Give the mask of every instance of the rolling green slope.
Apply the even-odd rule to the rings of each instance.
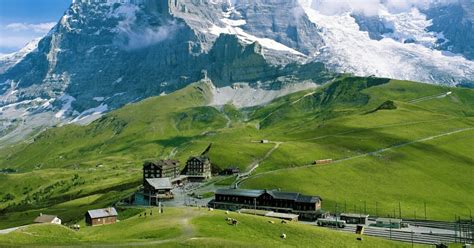
[[[176,208],[166,210],[164,214],[158,214],[157,209],[153,209],[155,215],[146,217],[133,216],[114,225],[95,227],[85,227],[78,231],[73,231],[63,226],[49,225],[37,225],[18,230],[7,235],[0,235],[0,245],[31,245],[64,246],[79,245],[83,246],[94,245],[130,247],[262,247],[372,247],[376,248],[393,247],[411,247],[411,244],[406,244],[369,237],[364,237],[362,241],[357,240],[357,235],[333,231],[322,228],[295,223],[282,224],[278,222],[274,224],[269,223],[270,218],[258,217],[250,215],[242,215],[234,213],[227,215],[222,211],[209,212],[205,209],[186,209]],[[226,221],[227,217],[236,218],[240,223],[236,226],[229,225]],[[282,233],[287,235],[286,239],[279,238]]]
[[[474,145],[474,89],[452,88],[402,81],[374,78],[360,78],[347,76],[314,90],[303,91],[280,98],[264,106],[240,109],[229,105],[217,108],[206,106],[211,96],[207,83],[198,83],[170,95],[152,98],[112,112],[87,126],[69,125],[48,130],[33,141],[0,150],[0,168],[19,170],[14,174],[0,175],[0,208],[4,212],[0,217],[0,228],[29,222],[32,214],[50,208],[66,216],[67,222],[82,216],[82,212],[56,206],[72,200],[101,195],[90,204],[104,206],[134,190],[141,182],[141,166],[144,160],[164,158],[177,158],[183,163],[191,155],[200,153],[212,142],[210,156],[215,168],[237,166],[246,171],[255,160],[261,162],[251,177],[240,186],[250,188],[277,188],[319,195],[324,199],[323,207],[331,211],[364,211],[380,215],[398,215],[400,204],[403,217],[423,217],[426,202],[428,218],[449,220],[458,215],[467,218],[474,203],[472,180],[474,173],[474,155],[470,151]],[[334,163],[322,166],[311,166],[318,159],[332,159]],[[271,140],[267,145],[254,142],[262,139]]]

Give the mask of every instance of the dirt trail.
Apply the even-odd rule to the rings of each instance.
[[[241,182],[243,181],[247,178],[258,168],[259,164],[269,157],[270,157],[272,153],[280,147],[280,145],[284,143],[285,142],[273,142],[271,141],[268,143],[272,143],[276,145],[271,149],[261,158],[252,162],[249,166],[247,171],[243,173],[241,173],[237,176],[237,180],[234,182],[233,186],[234,188],[238,188]]]

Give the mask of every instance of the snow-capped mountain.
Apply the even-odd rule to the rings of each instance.
[[[216,86],[214,104],[223,104],[230,101],[240,106],[261,104],[281,95],[314,86],[328,79],[328,68],[335,72],[346,72],[367,76],[371,75],[453,85],[474,82],[474,64],[472,60],[472,32],[467,32],[464,39],[459,37],[456,27],[465,32],[472,28],[473,4],[467,0],[452,1],[420,7],[414,6],[404,11],[393,11],[388,4],[389,0],[377,1],[377,9],[368,13],[348,4],[329,12],[328,0],[76,0],[49,34],[16,54],[0,58],[0,141],[10,141],[20,133],[24,135],[43,126],[69,122],[86,123],[98,117],[105,112],[150,96],[167,93],[204,78],[211,80]],[[453,20],[448,27],[442,19]],[[257,94],[253,98],[247,94]],[[461,18],[453,18],[461,14]]]

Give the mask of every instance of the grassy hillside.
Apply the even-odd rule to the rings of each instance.
[[[0,245],[44,245],[53,246],[88,245],[97,244],[113,246],[115,244],[132,247],[142,246],[149,247],[280,247],[375,247],[379,248],[390,247],[411,247],[411,244],[403,244],[364,236],[363,241],[356,240],[356,235],[332,231],[325,229],[296,223],[280,224],[277,220],[275,224],[270,224],[268,218],[232,213],[228,215],[221,211],[209,212],[205,209],[177,209],[166,209],[164,214],[158,214],[156,208],[152,217],[140,217],[136,215],[113,225],[98,227],[85,227],[78,231],[73,231],[63,226],[47,225],[37,225],[18,230],[7,235],[0,235]],[[241,222],[236,226],[230,225],[224,220],[228,217],[234,218]],[[279,238],[282,233],[288,235],[286,240]]]
[[[324,199],[323,207],[331,211],[366,211],[373,214],[390,215],[401,206],[403,217],[424,217],[424,206],[426,202],[428,218],[451,220],[455,214],[467,218],[474,203],[472,180],[474,173],[474,155],[470,151],[474,145],[474,90],[436,86],[402,81],[372,78],[343,77],[321,88],[296,93],[278,99],[267,105],[239,110],[229,105],[217,108],[206,106],[211,96],[207,83],[198,83],[170,95],[151,98],[112,112],[87,126],[69,125],[48,130],[31,142],[19,144],[0,151],[0,169],[19,170],[15,174],[0,175],[0,228],[27,223],[40,211],[63,214],[68,222],[81,217],[87,205],[106,206],[132,192],[141,182],[141,166],[144,160],[164,158],[177,158],[183,163],[191,155],[200,153],[212,142],[210,157],[216,169],[235,165],[245,171],[253,162],[262,160],[254,175],[241,187],[254,188],[277,188],[319,195]],[[314,159],[334,159],[333,165],[311,166]],[[266,138],[272,142],[268,144],[252,142]],[[94,199],[86,202],[74,202],[73,199]],[[61,204],[71,204],[64,209]]]

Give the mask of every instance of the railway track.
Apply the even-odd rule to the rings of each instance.
[[[423,244],[432,245],[442,243],[446,243],[446,244],[458,242],[459,238],[455,237],[454,235],[444,234],[415,233],[414,233],[397,230],[393,230],[376,228],[366,227],[363,235],[383,238],[398,241],[419,244]],[[356,227],[352,226],[346,226],[345,228],[337,230],[346,232],[355,233]]]

